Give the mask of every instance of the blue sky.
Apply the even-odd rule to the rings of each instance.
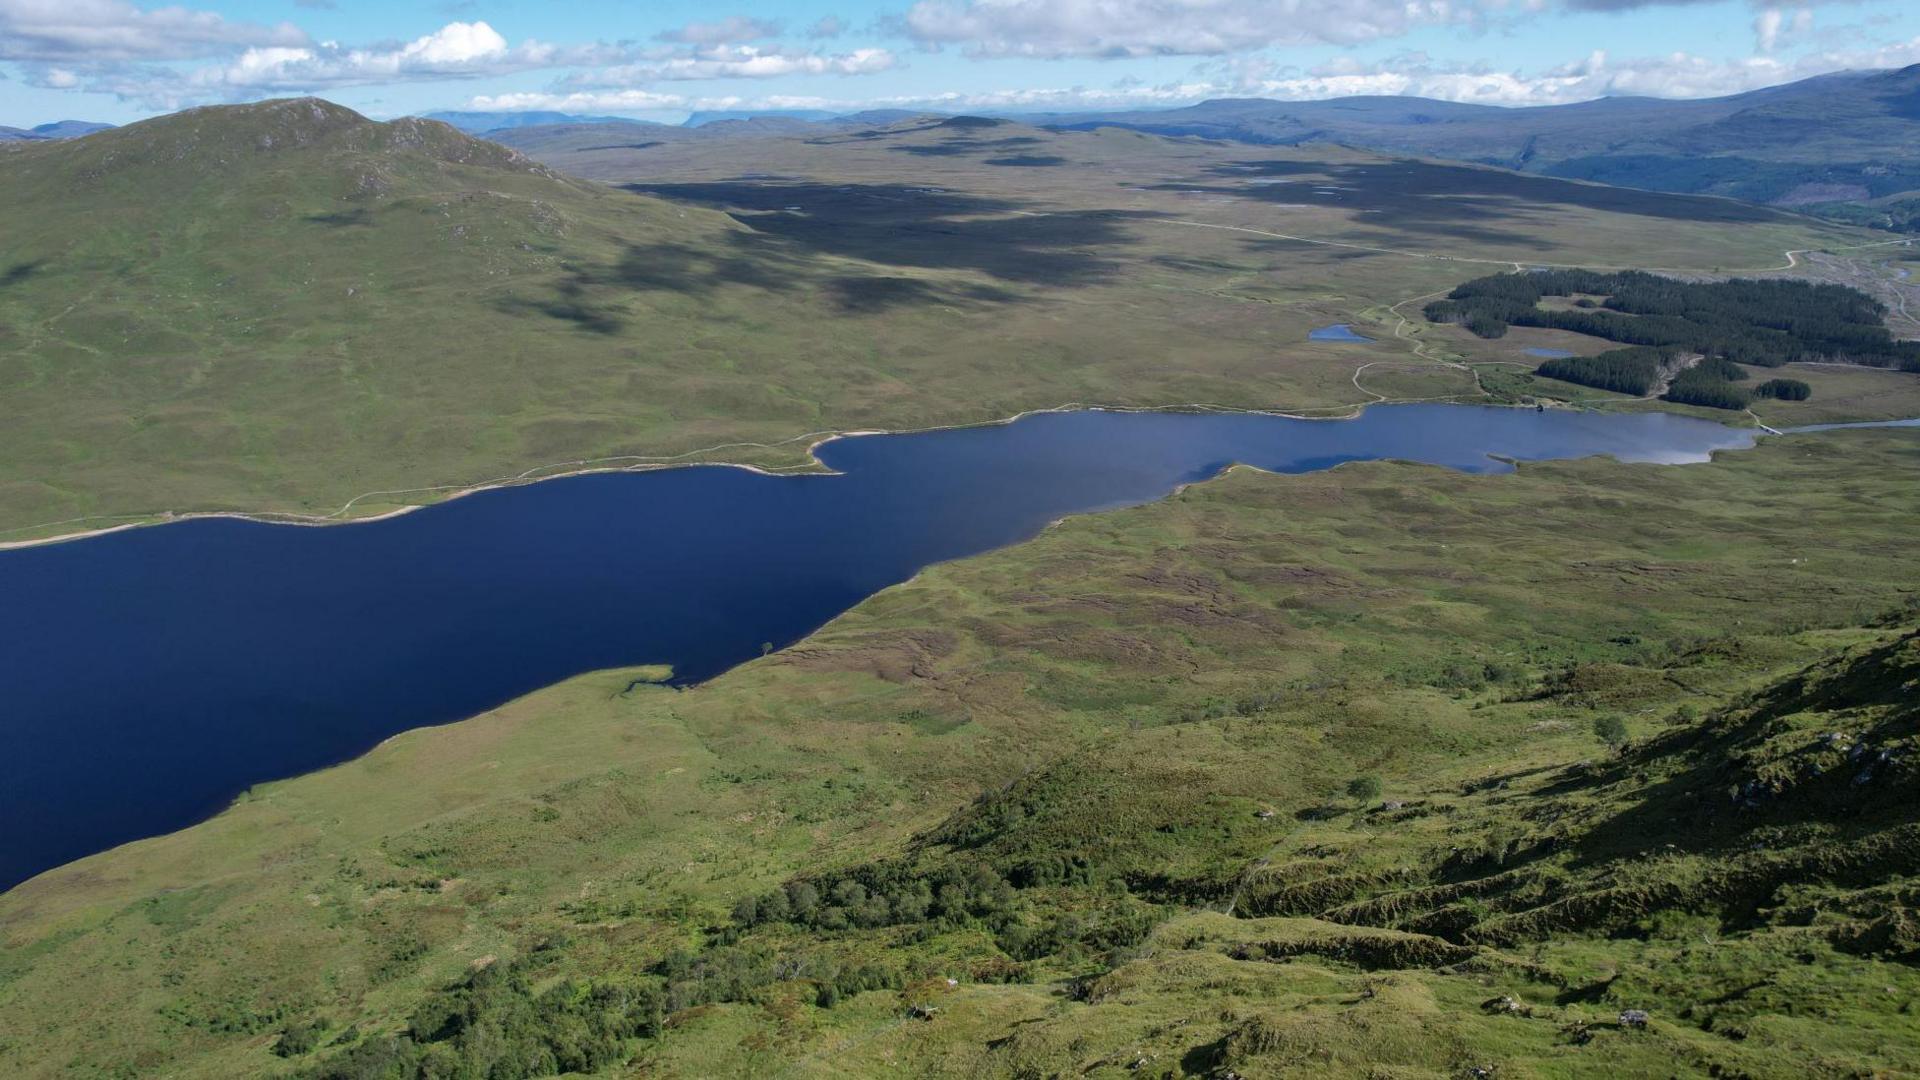
[[[1546,104],[1619,94],[1695,97],[1731,93],[1840,69],[1920,63],[1920,7],[1904,0],[1658,2],[1654,0],[823,0],[817,3],[473,0],[193,0],[154,5],[131,0],[0,0],[0,124],[23,126],[66,117],[120,122],[192,105],[316,93],[381,118],[444,109],[550,109],[674,120],[695,109],[822,108],[1059,109],[1172,106],[1218,96],[1317,98],[1360,93],[1403,93],[1495,104]]]

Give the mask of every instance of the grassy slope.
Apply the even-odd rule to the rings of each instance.
[[[1270,1075],[1311,1060],[1315,1075],[1362,1075],[1368,1061],[1417,1077],[1491,1064],[1511,1076],[1643,1071],[1795,1076],[1920,1067],[1908,1038],[1920,975],[1889,958],[1909,949],[1911,915],[1912,845],[1861,871],[1797,865],[1783,888],[1731,890],[1758,861],[1796,859],[1914,830],[1913,807],[1883,794],[1911,781],[1911,762],[1863,787],[1834,772],[1819,733],[1897,750],[1912,739],[1913,712],[1884,689],[1913,677],[1911,651],[1873,654],[1896,630],[1868,626],[1889,605],[1912,604],[1920,567],[1909,529],[1920,451],[1909,432],[1853,432],[1783,440],[1703,466],[1531,465],[1505,478],[1378,463],[1292,478],[1241,471],[1157,505],[1072,521],[1021,547],[932,570],[867,602],[802,644],[684,693],[630,685],[629,672],[587,675],[462,724],[404,734],[353,764],[261,788],[206,825],[83,860],[0,896],[0,1068],[14,1075],[233,1074],[270,1071],[277,1029],[306,1016],[376,1037],[476,961],[531,955],[539,986],[564,973],[634,978],[675,948],[698,948],[736,900],[795,875],[864,866],[988,865],[1010,875],[1038,855],[1084,853],[1095,883],[1021,889],[1017,919],[1035,927],[1144,909],[1161,921],[1148,939],[1118,951],[1073,944],[1021,963],[1026,982],[983,982],[1009,963],[989,928],[755,929],[739,945],[813,966],[868,961],[961,978],[931,1022],[903,1021],[900,994],[876,990],[821,1009],[807,980],[764,983],[745,1002],[684,1008],[663,1039],[631,1047],[662,1074],[1127,1071]],[[1339,788],[1354,774],[1377,774],[1402,812],[1355,814]],[[1611,760],[1587,727],[1596,715],[1622,716],[1640,748]],[[1753,813],[1702,814],[1754,776],[1770,784]],[[1811,662],[1831,667],[1751,703],[1740,697]],[[1607,1026],[1624,1006],[1655,1013],[1647,1034]],[[1482,1011],[1499,994],[1513,994],[1533,1018]]]
[[[1406,356],[1403,345],[1307,345],[1308,328],[1354,319],[1389,333],[1385,305],[1449,286],[1479,267],[1176,224],[1197,221],[1433,254],[1611,264],[1765,266],[1785,248],[1849,243],[1862,235],[1750,208],[1358,155],[1213,146],[1114,131],[1079,135],[935,128],[817,141],[761,137],[568,155],[565,167],[677,189],[677,205],[565,180],[435,124],[376,125],[334,107],[300,102],[199,110],[66,143],[25,145],[0,153],[0,198],[13,210],[0,286],[0,379],[11,407],[0,447],[0,538],[67,532],[70,519],[218,509],[328,513],[362,492],[474,483],[550,464],[617,455],[669,455],[729,442],[783,440],[813,430],[972,422],[1065,402],[1327,406],[1367,399],[1348,381],[1355,363]],[[794,446],[725,451],[729,458],[791,464],[803,460]],[[1462,379],[1427,375],[1391,391],[1461,392]],[[434,498],[420,491],[363,500],[357,513]],[[771,170],[809,179],[810,187],[739,179]]]

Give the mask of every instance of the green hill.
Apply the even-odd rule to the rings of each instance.
[[[1072,520],[1021,547],[938,567],[872,598],[800,644],[680,692],[611,671],[580,677],[464,723],[404,734],[340,768],[256,788],[213,821],[82,860],[0,894],[0,1070],[11,1076],[524,1076],[571,1069],[621,1075],[1054,1076],[1898,1076],[1915,1071],[1916,954],[1920,640],[1913,631],[1920,553],[1909,540],[1920,449],[1904,430],[1787,437],[1695,467],[1564,461],[1489,477],[1383,462],[1294,477],[1239,470],[1150,506]]]
[[[667,241],[720,246],[732,230],[728,221],[566,179],[512,152],[426,120],[377,124],[341,107],[311,99],[188,111],[67,142],[16,144],[0,155],[0,196],[12,209],[0,285],[0,363],[12,405],[0,491],[0,522],[13,526],[89,513],[233,506],[339,505],[333,494],[407,478],[474,479],[470,454],[444,444],[505,444],[492,458],[518,460],[581,443],[560,435],[581,402],[627,389],[618,351],[555,330],[613,323],[592,289],[571,286],[579,264],[615,261],[632,245]]]

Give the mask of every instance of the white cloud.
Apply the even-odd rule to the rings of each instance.
[[[0,0],[0,60],[97,65],[122,61],[191,59],[224,54],[247,47],[286,47],[306,44],[307,34],[287,22],[271,26],[228,21],[216,13],[177,7],[143,9],[123,0]]]
[[[1224,62],[1214,77],[1151,85],[1123,79],[1108,87],[1020,87],[985,91],[850,99],[784,96],[698,98],[631,89],[605,89],[476,97],[469,108],[506,110],[625,111],[687,109],[812,109],[923,108],[932,111],[1070,111],[1174,107],[1223,96],[1261,96],[1285,100],[1312,100],[1364,94],[1409,95],[1472,103],[1509,106],[1565,104],[1610,95],[1641,95],[1681,98],[1720,96],[1840,70],[1896,67],[1920,62],[1920,38],[1873,49],[1816,53],[1789,61],[1766,56],[1724,62],[1682,53],[1616,60],[1599,51],[1576,63],[1532,73],[1435,62],[1423,54],[1409,53],[1372,66],[1346,57],[1308,71],[1276,71],[1268,64]]]
[[[636,90],[589,90],[480,95],[469,99],[465,107],[477,110],[521,111],[538,110],[618,112],[648,110],[837,110],[849,112],[875,108],[920,108],[941,113],[977,110],[1041,111],[1187,104],[1220,93],[1221,87],[1206,83],[1181,83],[1156,87],[1128,86],[1105,90],[1085,88],[1022,88],[969,93],[842,98],[808,95],[692,96]]]
[[[885,49],[865,48],[839,54],[746,45],[722,45],[673,54],[650,56],[637,62],[578,74],[566,80],[568,87],[623,87],[655,82],[733,78],[766,78],[801,75],[868,75],[895,67],[896,57]]]
[[[455,22],[447,25],[435,33],[418,38],[398,51],[396,58],[398,63],[417,62],[428,65],[458,64],[503,56],[507,50],[507,41],[483,20],[471,23]]]
[[[840,53],[757,45],[650,46],[599,44],[564,47],[532,40],[513,46],[485,21],[453,22],[409,42],[348,48],[332,41],[253,45],[226,62],[188,70],[163,64],[112,62],[78,67],[37,66],[29,72],[34,85],[111,94],[156,109],[174,109],[188,104],[247,99],[271,94],[321,92],[339,87],[484,78],[535,70],[587,68],[566,79],[556,94],[585,89],[641,89],[652,83],[728,78],[869,74],[893,68],[897,60],[888,50],[869,48]],[[659,108],[645,94],[623,108]]]
[[[1806,36],[1813,29],[1814,13],[1809,7],[1795,8],[1790,17],[1778,7],[1770,7],[1762,10],[1755,16],[1754,27],[1757,50],[1762,53],[1772,53],[1785,37],[1797,38]]]
[[[306,90],[423,78],[444,79],[477,77],[550,66],[560,59],[556,48],[531,41],[513,48],[486,22],[455,22],[405,44],[382,48],[346,49],[332,42],[300,47],[265,47],[248,49],[230,65],[193,71],[187,80],[196,86],[241,91]]]
[[[1221,88],[1222,92],[1298,100],[1369,94],[1406,95],[1498,105],[1543,105],[1576,102],[1607,96],[1640,96],[1694,98],[1722,96],[1838,71],[1895,67],[1920,62],[1920,38],[1879,48],[1811,53],[1789,60],[1766,55],[1722,61],[1682,52],[1617,60],[1599,51],[1584,60],[1534,73],[1496,70],[1482,66],[1437,64],[1416,53],[1374,66],[1341,61],[1306,72],[1245,79]]]
[[[334,42],[252,46],[225,63],[185,70],[170,65],[115,63],[93,64],[76,73],[68,69],[42,68],[35,73],[35,84],[110,94],[157,109],[175,109],[189,104],[248,99],[276,93],[318,92],[340,87],[413,81],[470,79],[581,63],[604,62],[622,55],[619,49],[604,46],[564,49],[532,40],[513,47],[486,22],[453,22],[409,42],[351,49]],[[55,83],[56,70],[70,77]]]
[[[655,35],[657,41],[698,45],[713,45],[749,41],[778,36],[782,29],[780,22],[740,16],[733,16],[719,21],[706,23],[695,22]]]
[[[1699,5],[1713,0],[1563,0],[1564,8],[1574,11],[1599,12],[1623,12],[1652,7]],[[1802,6],[1824,3],[1850,3],[1856,0],[1789,0],[1788,6]],[[1776,0],[1749,0],[1751,6],[1758,9],[1784,6]]]
[[[807,29],[806,36],[811,39],[818,40],[837,38],[846,32],[848,27],[845,21],[838,16],[828,15],[819,19]]]
[[[1324,43],[1353,44],[1400,36],[1422,25],[1474,21],[1477,11],[1468,0],[918,0],[900,21],[905,32],[925,46],[958,45],[971,55],[986,57],[1133,57],[1163,55],[1222,55],[1273,46]]]
[[[529,111],[533,110],[627,112],[685,109],[695,104],[683,95],[630,89],[629,90],[567,93],[533,92],[518,92],[470,97],[465,108],[482,111]]]

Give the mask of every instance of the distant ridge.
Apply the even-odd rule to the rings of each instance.
[[[32,141],[77,138],[100,131],[112,129],[116,125],[76,120],[63,120],[37,125],[31,128],[22,128],[0,125],[0,141]]]
[[[843,114],[823,114],[826,118],[810,120],[783,113],[700,114],[702,122],[671,125],[632,120],[604,119],[532,124],[488,130],[482,136],[543,160],[554,154],[606,150],[640,150],[662,145],[704,140],[717,141],[771,138],[809,138],[823,134],[861,129],[882,129],[913,121],[943,123],[958,120],[980,124],[996,124],[1002,121],[977,117],[957,118],[921,111],[886,109]]]
[[[995,112],[990,115],[1062,130],[1119,127],[1157,134],[1275,145],[1334,143],[1377,152],[1436,157],[1663,192],[1717,195],[1808,212],[1854,224],[1920,232],[1920,64],[1898,69],[1839,72],[1720,98],[1611,97],[1565,105],[1516,107],[1464,103],[1407,96],[1360,96],[1310,101],[1226,97],[1174,109],[1043,113]],[[711,111],[694,113],[680,126],[548,112],[430,114],[471,132],[513,131],[512,144],[531,151],[563,141],[556,127],[606,123],[648,129],[659,142],[692,132],[712,137],[802,135],[822,127],[881,127],[916,118],[952,115],[928,110],[877,109],[845,114],[814,110]]]
[[[835,119],[841,114],[825,110],[719,110],[692,112],[682,125],[695,128],[722,121],[745,121],[775,119],[808,122],[823,122]]]
[[[1799,208],[1855,223],[1913,229],[1920,198],[1920,64],[1900,69],[1836,73],[1721,98],[1682,100],[1622,96],[1559,106],[1501,107],[1400,96],[1370,96],[1299,102],[1262,99],[1219,99],[1177,109],[1029,115],[1024,120],[1065,130],[1115,126],[1153,133],[1280,145],[1328,141],[1374,151],[1440,157],[1651,190],[1728,196],[1753,202]]]
[[[882,123],[923,114],[905,110],[870,110],[852,114],[842,114],[824,110],[721,110],[692,112],[680,125],[665,124],[628,117],[574,114],[547,110],[528,111],[438,111],[425,114],[423,118],[440,121],[474,135],[532,127],[596,125],[618,125],[694,129],[718,125],[731,125],[737,130],[769,129],[792,130],[808,124],[841,122]]]
[[[544,125],[613,123],[638,124],[647,122],[622,117],[577,115],[554,111],[439,111],[426,114],[422,118],[446,123],[469,134],[482,134],[492,131]]]

